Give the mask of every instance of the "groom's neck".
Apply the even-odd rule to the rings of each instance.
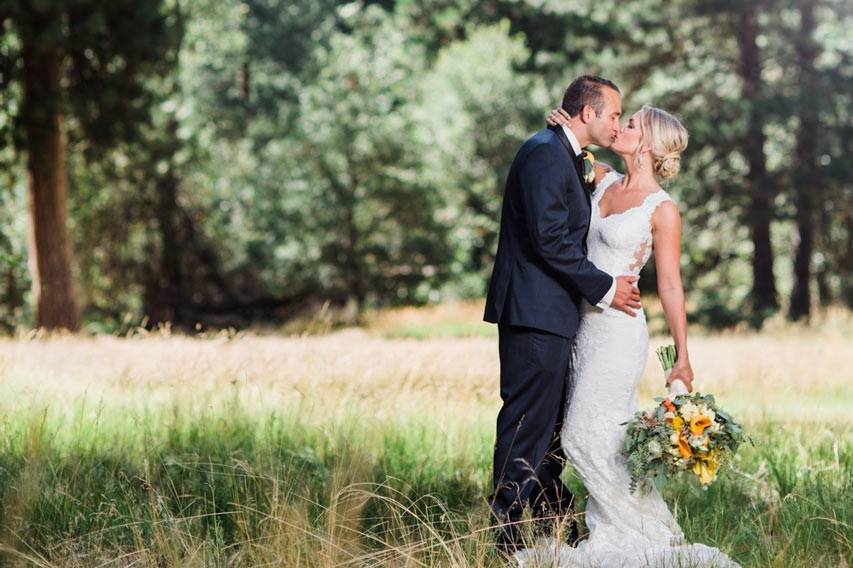
[[[579,117],[572,117],[572,124],[568,127],[573,133],[580,147],[584,148],[591,143],[586,126],[579,122]]]

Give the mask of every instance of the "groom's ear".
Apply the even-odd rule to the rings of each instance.
[[[594,109],[589,105],[584,105],[580,111],[579,116],[582,122],[588,123],[595,119],[597,115]]]

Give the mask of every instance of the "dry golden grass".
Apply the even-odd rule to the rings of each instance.
[[[208,337],[188,337],[164,332],[139,334],[130,338],[65,336],[37,337],[0,340],[1,405],[31,400],[69,401],[80,397],[152,404],[230,397],[237,390],[242,398],[264,407],[297,404],[310,407],[327,420],[330,412],[345,412],[361,406],[378,415],[454,411],[490,415],[498,409],[498,365],[496,336],[425,339],[387,338],[388,331],[412,325],[429,326],[449,321],[470,320],[479,313],[478,305],[460,304],[429,310],[401,310],[373,316],[369,329],[349,329],[319,336],[283,337],[225,333]],[[853,396],[849,385],[853,384],[853,342],[842,332],[819,329],[692,336],[689,343],[698,391],[713,392],[734,411],[775,419],[816,420],[850,419]],[[662,393],[662,375],[652,350],[670,339],[654,336],[640,390],[644,402]]]
[[[215,564],[227,557],[229,565],[384,566],[492,566],[495,559],[481,496],[487,491],[489,445],[499,404],[497,342],[493,328],[479,322],[480,305],[467,303],[422,310],[396,310],[370,316],[367,327],[314,336],[282,336],[228,333],[198,337],[139,331],[130,337],[32,336],[0,340],[0,416],[15,416],[17,421],[0,421],[0,439],[9,454],[26,456],[18,472],[9,479],[0,526],[14,532],[0,532],[0,560],[26,555],[32,565],[91,565],[112,560],[142,566]],[[752,565],[807,566],[818,548],[850,539],[845,535],[844,473],[853,406],[850,329],[846,314],[818,327],[805,329],[774,321],[766,333],[691,334],[690,347],[699,391],[716,393],[721,404],[772,444],[747,450],[740,472],[715,491],[725,492],[725,507],[682,490],[682,521],[702,540],[709,516],[717,538]],[[51,523],[62,526],[86,512],[52,506],[67,494],[93,505],[119,470],[147,487],[142,506],[119,484],[111,486],[110,500],[128,509],[110,522],[130,528],[132,542],[114,536],[122,529],[91,526],[81,540],[65,536],[49,547],[51,561],[41,559],[21,533]],[[235,439],[262,439],[261,423],[243,422],[243,413],[280,411],[283,437],[258,442],[243,454],[226,452]],[[652,350],[669,339],[654,336],[640,388],[642,405],[663,392],[661,372]],[[126,455],[127,463],[111,466],[92,462],[78,477],[73,457],[66,457],[62,448],[96,446],[103,456]],[[215,544],[201,521],[226,514],[236,527],[232,545]],[[364,531],[367,501],[383,503],[389,531]],[[200,470],[217,470],[216,489],[229,495],[225,510],[209,501]],[[329,469],[329,477],[303,481],[302,460]],[[157,482],[149,467],[170,468],[177,488]],[[729,525],[746,498],[756,520],[740,519],[737,532]],[[819,521],[841,534],[837,537],[802,532]],[[460,527],[438,534],[435,517]],[[40,415],[49,408],[52,427],[44,434]],[[446,516],[440,497],[463,509]],[[163,438],[175,435],[172,449],[160,455]],[[443,329],[438,338],[419,340],[407,336],[430,336],[430,329]],[[386,487],[377,470],[401,482]],[[102,408],[109,409],[108,427],[99,426]],[[236,398],[241,402],[233,414],[222,408]],[[397,490],[410,484],[419,487],[408,495]],[[767,544],[775,535],[786,535],[784,542]],[[826,554],[835,564],[838,545]],[[169,409],[180,407],[173,425]],[[441,337],[446,330],[466,337]],[[263,495],[262,508],[251,496]],[[767,420],[789,423],[779,428]]]

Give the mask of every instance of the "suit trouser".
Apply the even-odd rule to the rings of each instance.
[[[494,453],[494,492],[490,498],[491,510],[499,523],[513,523],[519,520],[527,503],[532,507],[534,517],[561,517],[571,511],[572,495],[559,478],[566,460],[560,444],[560,434],[564,413],[572,340],[532,328],[499,324],[500,392],[503,404],[497,419],[497,435]],[[519,530],[517,525],[510,524],[498,533],[499,544],[506,547],[518,544]]]

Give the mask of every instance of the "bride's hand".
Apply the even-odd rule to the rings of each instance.
[[[671,372],[667,386],[668,387],[674,380],[678,379],[682,381],[687,389],[688,392],[692,392],[693,388],[692,383],[694,378],[692,369],[689,361],[677,361]]]
[[[559,125],[570,126],[571,122],[568,114],[565,110],[559,107],[553,109],[546,118],[546,121],[549,126]]]

